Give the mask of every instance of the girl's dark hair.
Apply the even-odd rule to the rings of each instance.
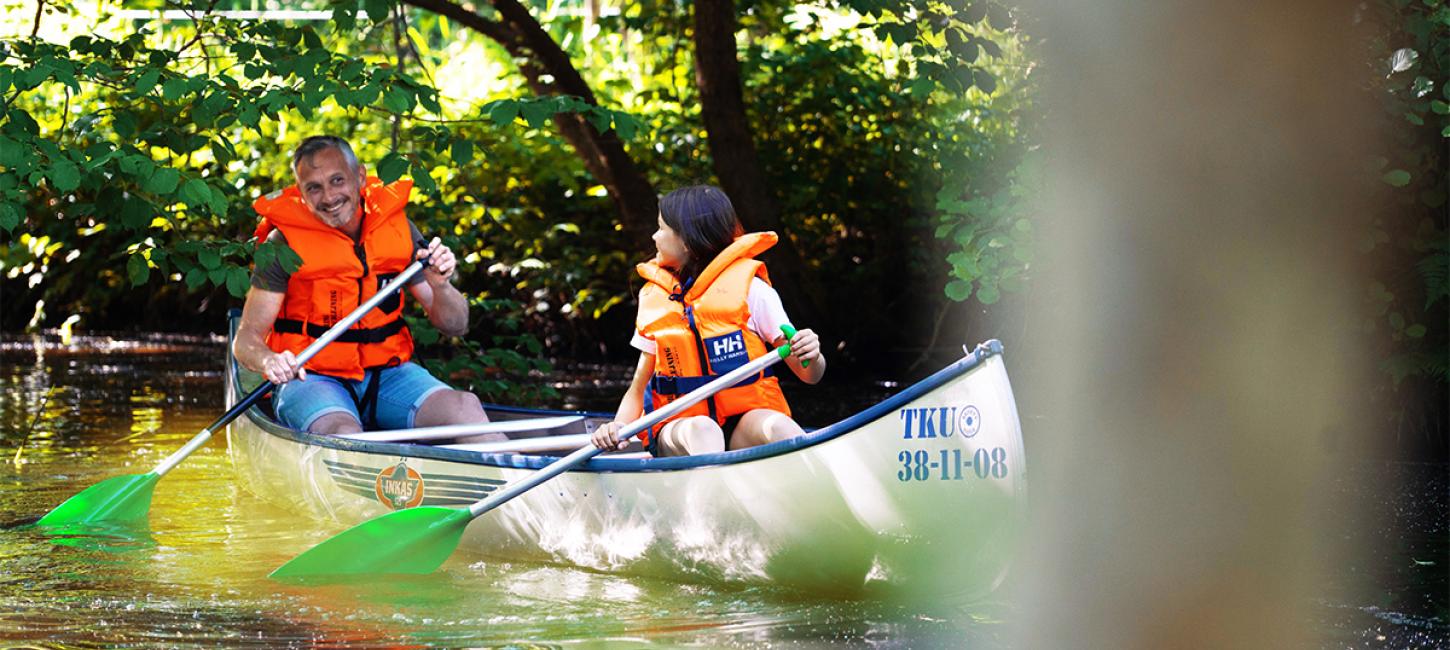
[[[665,195],[659,203],[661,217],[667,225],[681,237],[688,253],[688,260],[677,273],[682,280],[695,277],[722,251],[744,232],[729,198],[720,188],[708,185],[696,185],[677,189]]]

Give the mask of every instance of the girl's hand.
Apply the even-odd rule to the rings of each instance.
[[[591,434],[591,442],[597,448],[606,451],[613,451],[623,449],[626,445],[628,441],[622,441],[618,439],[618,432],[625,424],[617,421],[612,421],[601,426]]]
[[[822,358],[819,338],[811,329],[802,329],[797,331],[795,336],[789,342],[791,349],[791,355],[799,362],[817,362]]]

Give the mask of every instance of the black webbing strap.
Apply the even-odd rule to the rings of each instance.
[[[349,343],[380,343],[401,331],[405,324],[402,318],[398,318],[385,325],[373,328],[359,328],[349,329],[342,333],[335,341]],[[294,319],[278,318],[273,325],[273,330],[279,333],[300,334],[304,333],[304,322]],[[331,328],[313,323],[305,323],[305,334],[314,339],[319,338]]]

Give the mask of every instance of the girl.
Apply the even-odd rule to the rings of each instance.
[[[653,236],[657,257],[636,267],[646,283],[640,293],[635,335],[631,344],[642,352],[630,387],[623,397],[614,421],[599,428],[591,437],[596,447],[607,450],[623,448],[616,436],[621,427],[785,342],[780,326],[789,322],[776,292],[770,285],[764,264],[752,258],[775,244],[778,236],[770,232],[744,234],[730,201],[718,187],[699,185],[675,190],[661,199],[657,232]],[[803,434],[802,428],[792,418],[776,378],[768,370],[686,410],[639,436],[654,456],[690,455],[746,448]],[[792,353],[786,362],[794,374],[808,384],[817,384],[826,370],[817,335],[803,328],[789,341]]]

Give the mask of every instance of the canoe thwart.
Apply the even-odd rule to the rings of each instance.
[[[493,422],[393,430],[364,432],[340,435],[339,437],[371,442],[421,442],[433,440],[448,439],[492,433],[516,433],[552,429],[577,423],[583,421],[586,417],[577,415],[568,415]]]

